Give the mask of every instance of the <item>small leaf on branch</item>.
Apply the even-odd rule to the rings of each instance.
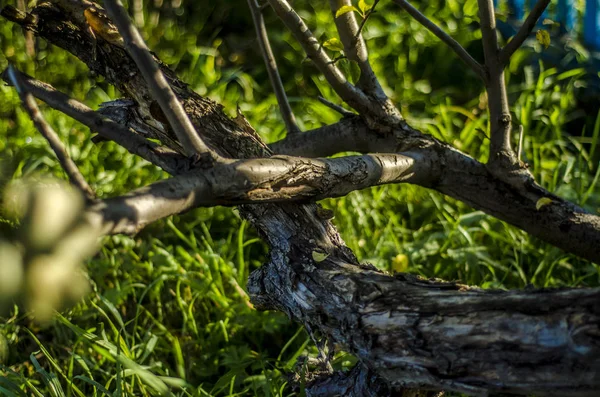
[[[343,45],[339,39],[335,38],[330,38],[332,39],[329,39],[323,43],[323,47],[333,51],[340,52],[344,50]]]
[[[548,18],[547,18],[542,21],[543,26],[544,25],[558,25],[560,24]]]
[[[372,5],[368,4],[363,0],[359,0],[358,5],[359,8],[363,16],[372,8]]]
[[[545,30],[541,29],[536,32],[536,40],[546,49],[549,47],[550,43],[550,34]]]
[[[318,263],[324,261],[329,255],[330,254],[314,250],[316,251],[312,251],[312,258],[314,261]]]
[[[540,198],[536,203],[536,209],[539,211],[541,208],[550,204],[554,202],[549,198],[545,197],[542,198]]]
[[[354,11],[358,12],[358,9],[355,7],[351,5],[347,5],[340,7],[336,12],[335,17],[337,18],[349,12],[353,12]],[[359,5],[360,7],[360,2]]]

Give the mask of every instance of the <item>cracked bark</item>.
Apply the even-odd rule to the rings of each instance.
[[[580,290],[484,291],[456,284],[424,280],[408,275],[389,276],[366,264],[359,264],[330,222],[320,216],[315,204],[282,203],[240,206],[240,214],[251,222],[270,246],[269,261],[251,275],[248,286],[254,304],[259,308],[280,310],[331,339],[356,355],[364,368],[376,373],[377,377],[356,375],[345,390],[348,395],[363,395],[360,390],[392,387],[396,391],[408,388],[452,390],[477,395],[499,392],[527,395],[596,396],[600,390],[600,289]],[[395,150],[420,150],[440,165],[439,177],[432,187],[518,225],[534,221],[537,235],[543,236],[547,228],[547,239],[552,242],[563,224],[594,248],[599,246],[598,220],[559,199],[538,213],[530,206],[541,193],[534,187],[525,195],[494,179],[481,164],[459,152],[404,126],[390,136]],[[37,18],[19,18],[5,9],[2,14],[71,52],[137,102],[140,110],[157,129],[166,127],[151,114],[152,99],[137,69],[124,51],[100,40],[98,58],[91,58],[89,39],[65,13],[47,2],[34,9]],[[164,71],[197,129],[212,147],[223,155],[240,158],[269,157],[270,151],[251,128],[240,120],[232,120],[223,113],[221,106],[192,92],[163,64]],[[310,255],[316,249],[329,254],[324,261],[316,263]],[[312,395],[334,395],[317,386]],[[597,248],[588,249],[588,257],[598,258]]]

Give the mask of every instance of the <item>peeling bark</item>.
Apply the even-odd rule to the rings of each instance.
[[[597,396],[600,392],[600,289],[533,290],[529,291],[485,291],[451,283],[424,280],[405,274],[392,277],[367,264],[359,264],[352,252],[346,247],[332,224],[320,214],[315,204],[281,203],[240,206],[240,214],[251,222],[270,246],[269,261],[251,275],[248,286],[254,304],[259,308],[280,310],[355,354],[363,365],[334,384],[326,381],[314,384],[313,395],[328,395],[325,390],[345,390],[360,396],[362,384],[373,388],[381,383],[368,383],[374,373],[393,390],[408,388],[458,391],[473,395],[486,395],[491,392],[546,396]],[[562,246],[581,250],[587,258],[599,259],[600,225],[597,218],[558,198],[540,211],[535,210],[536,198],[549,195],[535,185],[518,191],[497,180],[477,161],[404,125],[396,128],[386,139],[373,139],[380,143],[392,143],[391,152],[416,151],[439,166],[438,179],[427,181],[427,185],[517,225],[560,246],[560,239],[568,233],[583,241],[578,245],[571,238]],[[99,40],[97,58],[90,55],[90,40],[73,17],[51,4],[43,3],[33,10],[35,17],[12,13],[9,6],[2,11],[3,15],[72,53],[138,103],[140,111],[155,128],[168,129],[151,110],[153,101],[141,76],[123,49]],[[243,119],[232,120],[223,113],[221,106],[194,93],[165,66],[160,64],[196,128],[210,146],[222,155],[238,158],[269,157],[271,152]],[[316,263],[311,254],[316,250],[326,253],[327,259]],[[358,129],[365,129],[360,120],[353,120]],[[150,199],[146,205],[151,208],[156,202]],[[140,208],[138,216],[148,209]]]

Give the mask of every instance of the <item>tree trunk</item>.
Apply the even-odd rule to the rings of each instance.
[[[283,203],[240,206],[240,214],[254,226],[270,246],[269,261],[250,276],[248,287],[253,303],[259,308],[280,310],[357,356],[362,364],[352,373],[315,382],[309,392],[316,396],[331,395],[364,395],[364,389],[396,391],[405,389],[448,390],[480,395],[496,392],[543,396],[595,396],[600,394],[600,289],[574,290],[485,291],[457,284],[423,280],[406,274],[391,277],[366,264],[359,264],[351,250],[347,248],[334,227],[315,204]],[[157,128],[168,130],[157,115],[147,87],[134,64],[123,49],[99,40],[97,57],[91,57],[90,38],[68,13],[49,3],[43,3],[34,9],[35,18],[20,16],[8,7],[1,11],[4,15],[72,53],[138,103],[140,112]],[[232,120],[224,114],[221,106],[194,93],[163,64],[162,69],[182,102],[194,125],[209,145],[222,155],[236,158],[267,157],[272,153],[248,124],[240,119]],[[327,257],[317,262],[312,255],[316,251]]]

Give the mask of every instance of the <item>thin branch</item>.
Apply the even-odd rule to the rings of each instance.
[[[248,0],[248,5],[250,9],[255,27],[256,32],[259,45],[266,66],[270,81],[277,99],[282,117],[284,121],[288,134],[292,134],[300,132],[298,127],[284,88],[278,69],[276,61],[269,42],[268,34],[260,6],[256,0]]]
[[[363,92],[351,84],[342,73],[335,65],[333,61],[327,54],[322,46],[301,18],[286,0],[269,0],[269,2],[281,20],[288,28],[302,47],[308,56],[315,64],[335,91],[343,100],[360,113],[371,114],[375,112],[382,117],[386,118],[390,118],[388,114],[377,108]],[[393,123],[394,119],[389,121]]]
[[[39,131],[46,139],[57,157],[63,169],[68,176],[72,184],[80,190],[88,200],[92,201],[96,198],[95,194],[69,155],[65,147],[56,133],[44,118],[38,107],[32,94],[28,91],[21,78],[18,71],[10,64],[7,70],[7,76],[15,88],[22,102],[23,106]]]
[[[121,0],[106,0],[105,5],[109,15],[117,27],[124,40],[126,48],[134,60],[147,83],[152,94],[155,98],[188,155],[206,155],[215,160],[221,159],[219,155],[210,149],[203,141],[194,128],[183,107],[174,93],[142,38],[139,32],[131,22]]]
[[[369,10],[367,12],[360,24],[355,39],[359,37],[361,35],[365,25],[368,20],[375,11],[376,6],[377,6],[380,1],[381,0],[375,0],[373,4]]]
[[[422,25],[434,34],[454,51],[458,55],[460,59],[468,65],[484,82],[487,81],[487,76],[484,67],[478,62],[455,40],[413,6],[407,0],[392,0],[400,6]]]
[[[27,91],[53,108],[62,112],[80,122],[107,139],[114,141],[131,153],[141,157],[171,174],[176,174],[191,167],[191,162],[185,157],[171,150],[157,145],[135,134],[127,128],[99,114],[80,102],[55,89],[50,85],[34,79],[15,70],[14,73],[19,75],[22,84]],[[1,77],[8,82],[6,70]]]
[[[334,103],[318,95],[317,99],[324,105],[330,108],[339,113],[344,117],[355,116],[356,114],[352,112],[347,110],[341,106]]]
[[[330,6],[339,35],[344,47],[344,52],[348,59],[357,63],[361,72],[357,85],[361,89],[365,92],[382,99],[387,99],[387,98],[369,62],[367,46],[361,35],[355,16],[354,12],[348,12],[336,17],[336,13],[341,7],[348,6],[352,6],[352,0],[329,0]]]
[[[538,0],[526,19],[515,36],[512,39],[500,52],[499,58],[504,67],[507,65],[515,51],[521,47],[524,42],[529,36],[542,14],[549,4],[551,0]]]

